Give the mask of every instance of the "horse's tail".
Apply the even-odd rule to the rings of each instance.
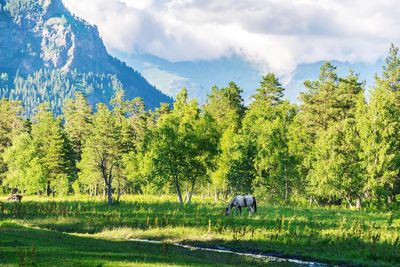
[[[253,202],[254,212],[257,212],[257,206],[256,199],[253,195]]]

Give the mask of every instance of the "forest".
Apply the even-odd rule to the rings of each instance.
[[[310,202],[320,205],[341,205],[351,207],[388,207],[396,205],[396,197],[400,192],[400,63],[399,49],[392,45],[381,73],[376,75],[374,88],[365,88],[365,84],[352,70],[345,77],[339,77],[334,66],[328,62],[321,67],[318,79],[304,82],[306,90],[299,95],[299,104],[289,103],[284,97],[285,90],[276,75],[271,73],[264,76],[250,103],[246,105],[241,95],[242,90],[233,81],[223,88],[213,87],[204,105],[200,106],[195,99],[189,99],[185,88],[177,95],[173,104],[161,104],[159,108],[152,110],[147,109],[140,97],[126,102],[122,88],[117,89],[109,103],[101,103],[92,109],[83,90],[72,98],[63,100],[61,113],[54,112],[54,103],[45,102],[38,106],[34,115],[28,119],[21,102],[4,99],[0,100],[0,181],[3,193],[8,194],[14,187],[26,195],[60,196],[68,194],[102,196],[111,204],[117,203],[123,194],[176,194],[179,203],[190,203],[194,194],[201,196],[213,196],[216,200],[229,198],[234,194],[252,193],[258,198],[274,203],[287,203],[298,204]]]
[[[56,69],[41,69],[29,75],[21,75],[18,72],[14,75],[7,73],[0,73],[0,98],[19,101],[23,107],[22,113],[18,114],[25,118],[29,118],[33,117],[37,110],[38,105],[47,101],[50,106],[51,110],[56,115],[60,115],[61,113],[64,100],[72,98],[78,93],[84,94],[90,104],[101,102],[108,103],[115,92],[122,89],[122,84],[116,76],[111,74],[80,73],[75,70],[67,72]]]

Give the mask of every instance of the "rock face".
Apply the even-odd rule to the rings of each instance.
[[[146,104],[150,107],[158,106],[160,102],[171,102],[171,99],[149,84],[140,74],[117,59],[109,55],[99,35],[97,28],[74,16],[65,8],[61,0],[0,0],[0,73],[8,73],[12,78],[17,72],[21,75],[28,75],[43,69],[58,69],[67,73],[73,71],[80,73],[98,73],[115,75],[121,82],[129,99],[138,96],[143,98]]]

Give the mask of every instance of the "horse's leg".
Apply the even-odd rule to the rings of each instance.
[[[241,216],[242,214],[242,207],[239,206],[239,210]]]

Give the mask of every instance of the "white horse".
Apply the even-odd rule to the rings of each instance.
[[[237,210],[239,210],[240,214],[242,214],[242,207],[248,207],[251,214],[253,214],[257,212],[257,206],[255,197],[250,195],[238,195],[233,198],[229,203],[226,209],[226,216],[229,216],[233,207]]]

